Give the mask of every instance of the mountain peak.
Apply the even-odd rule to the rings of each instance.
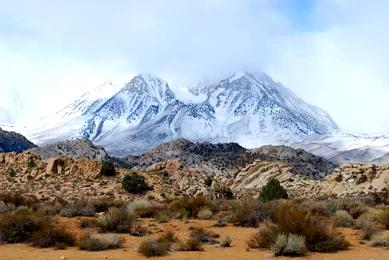
[[[161,104],[165,102],[169,102],[175,98],[174,93],[170,89],[166,81],[153,74],[144,73],[136,76],[129,81],[124,87],[122,91],[136,94],[141,95],[146,94],[146,93],[152,97],[157,99]]]

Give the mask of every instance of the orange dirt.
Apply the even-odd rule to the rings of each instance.
[[[155,257],[151,259],[182,260],[227,260],[292,259],[288,257],[274,257],[270,250],[247,250],[246,242],[250,235],[255,232],[255,228],[246,228],[230,226],[219,228],[211,226],[216,222],[208,221],[192,220],[188,222],[174,220],[165,224],[155,224],[155,226],[150,226],[150,230],[164,230],[169,229],[174,230],[176,235],[181,239],[185,239],[189,233],[188,229],[192,226],[202,226],[219,234],[221,238],[229,235],[232,239],[232,246],[229,248],[222,248],[217,245],[206,245],[204,252],[171,252],[167,255],[162,257]],[[0,260],[51,260],[55,259],[80,260],[88,259],[97,260],[109,259],[111,260],[132,259],[130,260],[146,259],[145,257],[138,254],[136,250],[139,244],[145,237],[141,238],[123,235],[126,241],[122,249],[97,252],[91,252],[81,251],[76,248],[69,248],[65,250],[45,249],[34,248],[25,244],[10,244],[0,245]],[[293,259],[301,259],[324,260],[328,259],[335,260],[382,260],[389,259],[389,250],[378,248],[373,248],[366,244],[359,244],[359,236],[358,231],[347,229],[340,229],[352,245],[349,250],[326,254],[320,253],[312,253],[303,257]],[[79,219],[67,219],[59,218],[59,223],[63,224],[74,232],[79,236],[83,233],[78,227]],[[144,220],[144,225],[153,223],[149,220]]]

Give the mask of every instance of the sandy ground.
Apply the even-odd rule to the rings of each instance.
[[[229,248],[222,248],[216,245],[206,245],[204,252],[171,252],[167,255],[162,257],[154,257],[151,259],[182,260],[229,260],[290,259],[290,257],[274,257],[270,250],[247,250],[246,242],[250,235],[255,232],[255,228],[245,228],[229,226],[221,228],[213,227],[214,222],[208,221],[191,220],[189,223],[182,221],[171,221],[170,223],[160,224],[151,228],[164,230],[169,229],[174,230],[177,236],[181,239],[185,239],[189,233],[188,228],[191,226],[202,226],[219,234],[221,238],[229,235],[232,239],[232,246]],[[129,260],[147,259],[136,252],[139,243],[146,237],[141,238],[123,235],[126,241],[123,248],[119,249],[99,252],[89,252],[81,251],[76,248],[69,248],[65,250],[45,249],[40,249],[31,247],[25,244],[0,245],[0,260],[48,260],[63,259],[72,260],[97,259],[102,260],[107,259],[114,260],[131,259]],[[382,260],[389,259],[389,250],[378,248],[373,248],[366,244],[359,244],[359,238],[358,231],[347,229],[340,229],[353,246],[348,250],[330,254],[312,253],[303,257],[292,259],[336,260]],[[81,232],[78,227],[79,219],[60,219],[60,221],[79,236]],[[145,219],[145,225],[151,222]]]

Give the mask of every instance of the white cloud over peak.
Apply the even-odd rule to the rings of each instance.
[[[223,76],[238,70],[264,71],[311,103],[326,109],[341,127],[355,131],[376,131],[389,123],[388,105],[389,93],[389,37],[387,33],[389,2],[376,0],[369,1],[347,0],[287,1],[294,8],[284,9],[285,0],[247,0],[239,1],[227,0],[181,1],[177,0],[113,1],[40,0],[34,1],[23,0],[17,1],[0,0],[0,97],[1,105],[5,106],[21,121],[37,118],[59,109],[76,97],[107,80],[126,77],[143,72],[155,73],[172,82],[189,83],[202,78]],[[22,102],[14,107],[23,107],[18,111],[10,105],[16,92]]]

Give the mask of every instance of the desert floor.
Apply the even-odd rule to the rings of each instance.
[[[229,248],[223,248],[217,245],[205,245],[203,252],[171,252],[166,256],[150,258],[156,259],[197,260],[201,259],[208,260],[217,260],[282,259],[293,259],[288,257],[273,257],[271,250],[247,250],[246,242],[251,234],[255,232],[255,228],[246,228],[230,226],[221,228],[213,227],[214,221],[192,220],[188,222],[173,220],[168,223],[162,224],[157,224],[150,226],[150,230],[164,230],[169,229],[174,230],[179,239],[185,239],[189,234],[189,227],[194,226],[202,226],[219,234],[221,238],[229,235],[232,239],[232,246]],[[135,237],[127,235],[123,235],[126,241],[122,249],[94,252],[81,251],[76,248],[69,248],[65,250],[45,249],[34,248],[25,244],[10,244],[0,245],[0,260],[45,260],[64,259],[68,260],[99,259],[109,259],[113,260],[126,259],[134,260],[147,258],[137,253],[137,248],[141,241],[147,237]],[[326,254],[320,253],[311,253],[306,256],[294,259],[312,259],[319,260],[323,259],[340,260],[382,260],[389,259],[389,250],[380,248],[375,248],[371,247],[367,244],[360,244],[358,231],[350,229],[340,229],[347,239],[352,245],[349,250]],[[76,234],[81,235],[83,231],[78,228],[79,219],[75,218],[71,219],[65,219],[61,218],[57,220],[62,224],[64,224]],[[150,220],[143,220],[145,225],[152,224]]]

